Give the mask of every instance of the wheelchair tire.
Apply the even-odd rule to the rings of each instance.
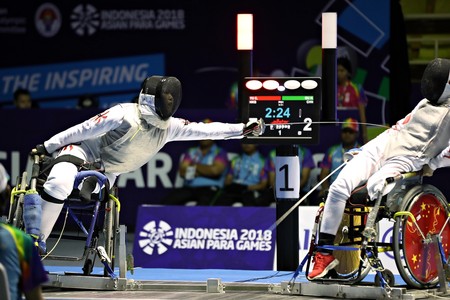
[[[439,280],[436,264],[441,262],[435,259],[436,250],[434,244],[430,243],[425,243],[423,238],[414,222],[409,217],[403,216],[396,216],[393,231],[393,239],[394,257],[399,273],[408,286],[415,288],[431,288],[437,285]],[[425,237],[441,232],[442,244],[446,258],[450,252],[450,224],[446,221],[449,215],[450,210],[445,197],[437,188],[429,184],[413,186],[405,195],[400,206],[400,211],[405,211],[414,215],[418,226]]]
[[[94,266],[94,264],[93,260],[89,259],[87,259],[84,264],[83,269],[82,267],[83,275],[85,275],[86,276],[91,274],[93,270]]]
[[[14,196],[13,203],[10,204],[10,208],[8,220],[8,223],[19,229],[24,230],[25,230],[25,227],[23,221],[23,201],[25,194],[23,193],[18,194],[20,195]],[[21,190],[26,189],[27,185],[27,172],[23,172],[22,177],[18,179],[18,183],[19,185],[16,186],[16,190]],[[19,183],[20,180],[20,184]]]
[[[390,287],[393,287],[395,284],[395,277],[393,273],[390,270],[386,269],[385,270],[381,272],[381,275],[386,282]],[[378,273],[377,273],[374,280],[375,286],[381,287],[381,281],[380,274]]]

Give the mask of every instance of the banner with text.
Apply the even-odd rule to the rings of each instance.
[[[142,205],[139,209],[135,233],[133,252],[135,266],[151,268],[181,268],[200,269],[204,268],[223,269],[268,270],[273,269],[275,244],[275,232],[268,229],[275,221],[275,209],[268,207],[199,207]]]
[[[128,1],[113,0],[105,1],[48,1],[2,0],[0,6],[0,36],[2,43],[2,61],[1,68],[10,69],[33,66],[45,68],[49,64],[61,64],[141,55],[164,54],[165,72],[161,74],[175,76],[183,83],[183,108],[207,108],[218,109],[238,107],[236,93],[239,76],[239,53],[236,46],[237,14],[244,12],[253,13],[253,70],[260,76],[296,77],[301,76],[320,76],[321,64],[322,11],[337,12],[337,30],[338,54],[350,58],[353,81],[363,87],[369,99],[366,109],[367,122],[374,123],[383,121],[389,92],[390,41],[390,18],[390,0],[365,1],[358,0],[350,1],[294,1],[290,0],[266,1],[253,0],[215,1],[202,0],[192,1],[174,0]],[[65,76],[62,67],[56,73],[35,75],[39,70],[28,73],[28,83],[24,77],[9,77],[0,85],[9,84],[8,89],[34,87],[37,81],[42,85],[38,94],[31,90],[32,98],[42,107],[76,107],[74,101],[62,104],[57,102],[68,102],[67,98],[59,96],[53,89],[68,88],[85,83],[85,79],[90,77],[91,84],[103,83],[102,90],[80,91],[80,96],[86,93],[95,93],[101,104],[118,101],[111,98],[128,92],[119,85],[111,84],[116,73],[115,65],[106,70],[99,62],[98,71],[95,65],[75,71],[69,66]],[[12,102],[12,96],[0,94],[0,105],[7,105],[6,101]],[[145,68],[139,68],[139,63],[129,62],[136,65],[135,73],[142,74]],[[148,69],[147,75],[159,74],[158,70]]]
[[[232,269],[253,270],[276,270],[275,252],[276,242],[275,231],[267,230],[276,220],[275,208],[267,207],[203,207],[143,205],[139,207],[135,235],[133,251],[136,266],[147,268]],[[312,235],[314,220],[318,207],[299,207],[299,257],[300,261],[307,255]],[[392,243],[392,231],[393,223],[386,220],[380,220],[379,242]],[[384,267],[398,275],[392,251],[378,253]]]
[[[76,96],[86,94],[92,94],[131,91],[138,93],[141,82],[151,74],[165,74],[164,54],[152,54],[154,55],[134,56],[106,59],[90,60],[43,65],[28,66],[13,68],[0,69],[0,101],[10,101],[13,97],[14,91],[19,88],[24,88],[28,89],[34,98],[49,97],[58,97],[62,98],[70,96]]]

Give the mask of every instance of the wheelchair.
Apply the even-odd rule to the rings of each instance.
[[[97,256],[105,268],[103,276],[108,276],[115,280],[119,277],[114,273],[115,261],[115,251],[116,239],[119,233],[119,224],[120,202],[117,197],[117,187],[109,188],[107,177],[101,172],[94,170],[81,169],[77,174],[74,185],[74,190],[70,196],[66,199],[62,210],[65,214],[64,224],[55,246],[48,254],[42,254],[41,259],[69,261],[84,261],[82,269],[82,275],[91,275]],[[27,193],[34,193],[39,192],[40,188],[36,186],[44,164],[44,160],[35,154],[30,182],[28,182],[28,174],[25,170],[17,180],[16,186],[12,189],[8,217],[7,222],[12,225],[24,231],[23,209],[24,199]],[[61,238],[75,240],[85,240],[83,253],[79,256],[63,256],[51,255]],[[81,201],[79,195],[77,188],[83,180],[88,177],[95,177],[98,183],[101,187],[99,194],[92,194],[92,198],[90,202]],[[72,219],[82,233],[82,236],[67,235],[63,235],[68,215]]]
[[[373,202],[368,202],[367,191],[364,186],[359,188],[354,191],[347,202],[343,218],[333,245],[317,245],[317,239],[320,229],[324,204],[320,205],[316,215],[311,241],[308,252],[300,264],[291,281],[292,283],[306,264],[305,276],[307,277],[310,270],[312,258],[317,250],[324,249],[332,250],[335,257],[339,260],[340,264],[323,278],[311,280],[320,283],[333,283],[354,284],[362,281],[372,269],[375,273],[375,285],[380,286],[388,290],[395,284],[395,277],[391,271],[384,268],[378,254],[384,251],[392,251],[398,271],[408,287],[419,289],[426,289],[435,287],[440,283],[441,269],[449,271],[450,237],[450,207],[443,194],[433,185],[422,183],[422,176],[420,171],[403,174],[386,179],[385,188],[389,183],[395,187],[384,197],[381,191]],[[382,218],[394,221],[392,242],[379,242],[378,235],[379,222]]]

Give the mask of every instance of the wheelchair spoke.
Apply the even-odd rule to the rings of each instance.
[[[404,202],[401,208],[403,211],[394,215],[396,221],[394,225],[394,253],[395,261],[401,276],[409,286],[416,288],[430,288],[435,286],[439,282],[438,266],[443,263],[440,258],[441,254],[433,241],[437,234],[442,241],[442,252],[447,257],[450,251],[450,235],[449,212],[446,199],[438,189],[431,185],[418,185],[410,189],[405,197]]]
[[[439,234],[442,238],[443,231],[447,228],[447,226],[449,223],[450,217],[450,213],[446,220],[443,226],[442,227],[442,228],[439,233]]]

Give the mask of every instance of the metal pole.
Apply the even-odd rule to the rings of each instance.
[[[298,145],[284,145],[276,147],[276,156],[281,158],[282,162],[285,158],[287,162],[292,161],[292,165],[281,163],[281,165],[274,164],[276,168],[275,173],[277,177],[281,176],[282,184],[275,184],[276,208],[276,214],[277,220],[281,217],[295,205],[299,198],[300,194],[300,184],[299,169],[296,173],[293,169],[300,168],[298,160]],[[277,260],[277,270],[290,271],[295,271],[299,264],[299,234],[298,209],[294,209],[276,228]],[[291,195],[294,194],[297,196],[290,198],[285,198],[283,194]],[[280,182],[280,178],[276,178],[276,183]],[[293,157],[296,157],[296,160],[289,160]]]
[[[244,82],[244,78],[252,76],[252,50],[239,50],[238,53],[239,58],[238,87],[238,122],[247,122],[249,116],[248,99],[243,98]]]
[[[322,16],[322,120],[332,121],[337,119],[336,112],[337,88],[337,67],[336,63],[337,31],[337,13],[323,13]]]

